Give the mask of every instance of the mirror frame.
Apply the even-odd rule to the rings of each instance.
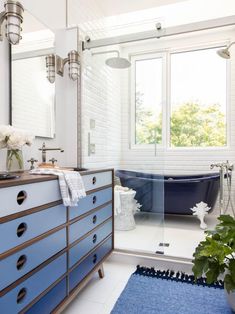
[[[9,53],[8,52],[9,59],[9,123],[12,127],[12,48],[10,43],[9,45],[9,49],[8,47]]]

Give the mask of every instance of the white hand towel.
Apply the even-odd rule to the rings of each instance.
[[[46,174],[50,174],[57,175],[59,179],[60,190],[63,201],[64,206],[78,206],[78,203],[80,199],[86,196],[85,188],[83,182],[82,178],[79,172],[71,171],[62,171],[57,169],[41,168],[37,168],[30,171],[31,174],[41,174],[39,175]]]

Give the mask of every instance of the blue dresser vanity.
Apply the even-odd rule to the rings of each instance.
[[[20,179],[0,181],[0,299],[0,313],[6,314],[29,313],[35,314],[60,313],[76,296],[96,271],[102,279],[104,275],[102,264],[113,250],[113,169],[87,171],[81,172],[87,194],[85,198],[80,200],[78,207],[63,207],[57,177],[45,175],[30,175],[25,172]]]

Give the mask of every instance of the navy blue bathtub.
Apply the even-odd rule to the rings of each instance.
[[[117,170],[115,174],[120,178],[121,185],[127,187],[134,189],[136,192],[136,199],[142,206],[140,211],[160,213],[164,211],[165,214],[172,214],[191,215],[193,212],[189,209],[202,201],[208,204],[212,211],[213,210],[219,191],[219,173],[213,173],[198,175],[170,176],[164,176],[153,174],[131,171],[121,170]]]

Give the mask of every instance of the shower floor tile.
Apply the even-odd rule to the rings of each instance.
[[[199,242],[205,238],[204,230],[200,229],[199,222],[195,216],[188,216],[166,215],[163,223],[162,216],[158,214],[142,213],[138,213],[135,215],[136,227],[134,230],[126,231],[115,231],[115,248],[140,252],[154,253],[157,251],[164,251],[164,254],[168,256],[173,256],[191,259],[195,249]],[[217,221],[216,216],[209,215],[205,218],[208,225],[208,229],[213,229]],[[169,243],[169,247],[159,247],[160,242]]]

